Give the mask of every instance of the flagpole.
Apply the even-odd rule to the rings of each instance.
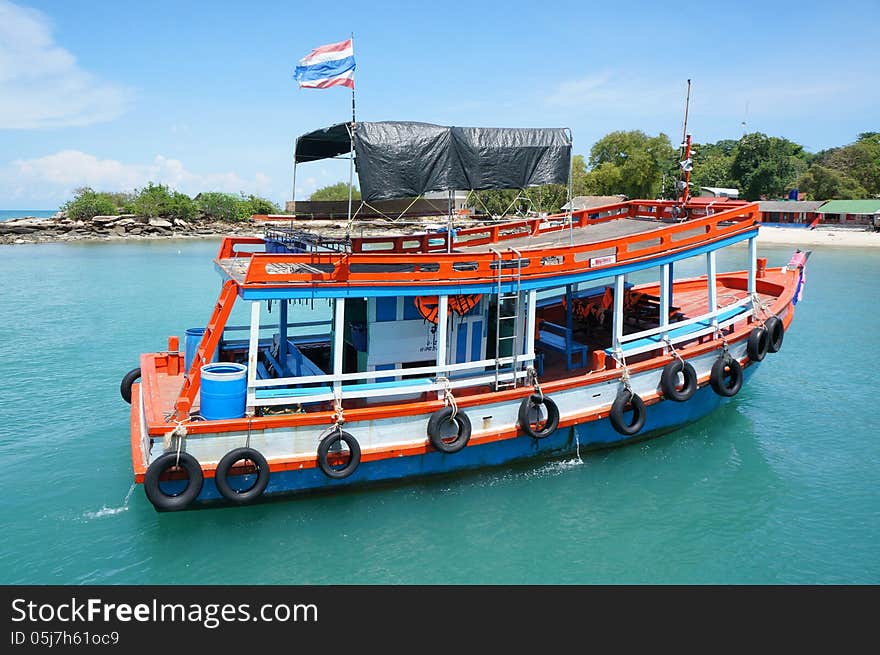
[[[349,131],[351,144],[350,155],[349,186],[348,209],[348,223],[347,232],[351,232],[352,212],[353,184],[353,170],[354,146],[353,141],[356,118],[355,101],[354,74],[352,75],[351,98],[352,120],[352,124]],[[353,52],[353,31],[351,34],[352,54]]]

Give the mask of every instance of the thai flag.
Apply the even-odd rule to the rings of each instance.
[[[338,85],[354,88],[354,76],[355,64],[352,39],[345,41],[321,46],[313,50],[305,57],[299,61],[294,73],[294,79],[298,81],[300,88],[327,88]]]

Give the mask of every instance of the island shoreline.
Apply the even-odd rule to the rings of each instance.
[[[0,245],[29,245],[55,243],[116,243],[179,240],[217,240],[228,236],[261,237],[264,229],[272,225],[250,221],[230,223],[220,221],[200,222],[189,222],[139,218],[128,215],[114,217],[96,217],[90,221],[72,221],[68,219],[24,217],[0,222]],[[783,245],[801,247],[880,247],[880,231],[874,231],[862,226],[821,225],[814,228],[761,225],[758,240],[762,245]],[[437,217],[404,223],[357,221],[351,225],[351,234],[358,236],[386,236],[391,229],[400,234],[412,234],[435,230],[439,227]],[[329,237],[345,236],[347,225],[336,220],[292,220],[291,224],[304,231],[316,232]],[[458,227],[488,224],[471,219]]]

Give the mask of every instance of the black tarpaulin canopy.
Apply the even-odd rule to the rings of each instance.
[[[570,171],[571,137],[566,128],[501,128],[449,127],[417,122],[390,122],[360,122],[355,124],[353,143],[362,198],[368,201],[413,197],[430,191],[523,188],[536,185],[567,183]],[[307,134],[297,140],[296,162],[312,161],[349,152],[352,145],[346,123]]]
[[[348,123],[341,123],[305,134],[297,138],[295,150],[295,162],[300,163],[320,160],[334,157],[351,152],[351,142]]]

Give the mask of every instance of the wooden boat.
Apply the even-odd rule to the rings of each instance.
[[[222,241],[214,263],[224,284],[202,333],[182,353],[178,337],[169,337],[167,351],[141,354],[139,367],[123,378],[122,394],[131,400],[131,449],[134,475],[158,510],[175,510],[214,500],[241,504],[283,494],[328,489],[499,465],[530,457],[556,457],[658,436],[705,416],[741,389],[767,354],[779,352],[802,286],[807,253],[797,252],[787,267],[770,268],[757,256],[758,204],[719,202],[709,209],[684,206],[679,202],[635,200],[564,214],[517,220],[443,233],[355,238],[343,243],[273,226],[263,238],[228,237]],[[746,244],[749,257],[745,271],[717,272],[717,251]],[[677,279],[676,263],[696,256],[705,261],[705,276]],[[250,318],[248,325],[230,325],[234,306],[243,306]],[[653,281],[633,285],[629,278],[653,272]]]

